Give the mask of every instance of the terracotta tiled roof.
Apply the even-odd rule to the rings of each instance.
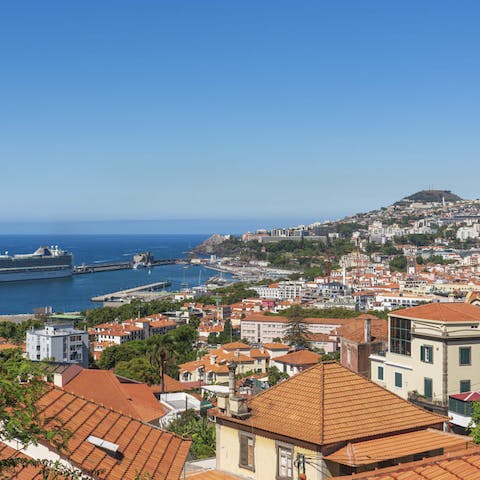
[[[308,332],[305,336],[305,337],[308,341],[315,342],[326,342],[337,343],[337,341],[336,337],[334,333],[330,334],[327,334],[319,332],[311,333],[313,332]]]
[[[357,343],[364,343],[364,329],[365,321],[362,319],[356,319],[349,324],[338,327],[337,332],[338,336],[339,336]],[[388,340],[388,321],[379,319],[371,319],[371,335],[374,340]]]
[[[242,342],[231,342],[233,343],[229,343],[222,345],[222,349],[227,351],[240,349],[239,350],[245,349],[248,350],[252,347]]]
[[[22,346],[12,344],[7,342],[8,343],[1,343],[0,346],[0,351],[14,349],[20,349],[21,347]]]
[[[46,477],[42,474],[40,466],[24,466],[19,465],[14,468],[4,468],[2,471],[2,480],[8,478],[18,480],[42,480]],[[2,442],[0,442],[0,459],[4,460],[18,458],[23,458],[27,459],[30,458]],[[63,475],[55,474],[55,479],[60,480],[66,479]]]
[[[344,447],[325,457],[326,459],[346,465],[353,466],[366,465],[428,451],[432,449],[442,448],[451,450],[465,450],[472,442],[472,438],[465,436],[448,433],[435,429],[427,429],[421,430],[355,443],[349,443]]]
[[[290,365],[302,366],[305,365],[311,365],[317,363],[321,359],[321,355],[315,353],[308,350],[301,350],[284,355],[274,358],[273,361]]]
[[[471,453],[463,454],[448,454],[430,458],[415,462],[405,463],[392,467],[346,476],[333,477],[329,480],[478,480],[480,477],[480,453],[478,448],[474,448]]]
[[[441,424],[447,418],[427,412],[337,363],[321,363],[304,371],[252,398],[249,404],[252,414],[250,418],[243,420],[228,417],[215,410],[212,414],[236,423],[316,444],[321,445],[369,437],[377,435],[399,433],[414,428],[434,426]]]
[[[187,388],[185,384],[173,378],[166,374],[164,374],[164,381],[165,393],[169,393],[180,392],[186,390]],[[151,385],[150,388],[154,393],[161,393],[162,389],[162,384],[157,384],[155,385]]]
[[[255,358],[270,358],[270,355],[265,351],[263,352],[259,349],[251,349],[250,352],[250,357]]]
[[[69,460],[72,464],[85,472],[92,471],[98,472],[95,478],[113,480],[134,480],[139,474],[150,474],[156,479],[169,480],[178,480],[189,451],[191,442],[168,432],[159,429],[111,409],[58,388],[50,387],[37,403],[38,415],[46,420],[47,429],[58,426],[69,431],[71,435],[68,441]],[[86,440],[91,435],[95,436],[118,445],[120,454],[115,457]],[[33,476],[18,476],[12,478],[26,479],[37,478]]]
[[[138,383],[124,383],[120,382],[113,372],[105,370],[90,370],[84,369],[70,381],[64,385],[64,389],[69,392],[89,399],[93,401],[143,421],[151,421],[162,417],[167,413],[155,397],[152,391],[146,384]]]
[[[189,474],[187,472],[186,478],[194,480],[239,480],[240,477],[235,476],[216,470],[209,470],[201,472],[193,472]]]
[[[442,322],[480,322],[480,307],[475,306],[467,303],[460,303],[441,302],[437,303],[432,303],[428,304],[396,311],[390,315],[401,317],[424,320],[432,320]]]

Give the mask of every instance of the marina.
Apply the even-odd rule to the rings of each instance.
[[[207,282],[209,278],[215,276],[215,272],[206,269],[201,265],[194,265],[184,269],[189,250],[206,239],[206,235],[84,235],[57,234],[53,235],[0,235],[0,252],[33,252],[40,245],[61,245],[67,252],[72,252],[75,266],[94,265],[95,275],[75,274],[62,278],[54,278],[43,280],[0,282],[0,315],[25,314],[32,313],[35,308],[51,306],[54,312],[81,311],[102,306],[97,302],[92,302],[91,298],[148,284],[167,281],[172,284],[165,288],[165,295],[172,291],[177,291]],[[137,252],[151,252],[155,262],[154,268],[144,267],[130,268],[130,264]],[[116,270],[110,268],[121,263],[129,267]],[[156,298],[161,296],[158,291]]]

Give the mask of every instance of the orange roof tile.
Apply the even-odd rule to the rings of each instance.
[[[480,307],[475,306],[467,303],[460,303],[440,302],[438,303],[432,303],[395,311],[390,314],[394,316],[403,317],[413,319],[426,320],[430,320],[442,322],[480,322]]]
[[[270,358],[270,355],[265,351],[263,352],[259,349],[251,349],[250,352],[250,357],[255,358]]]
[[[273,361],[287,364],[300,366],[316,364],[323,357],[316,353],[312,352],[308,350],[300,350],[285,355],[273,358]]]
[[[349,466],[369,465],[383,461],[402,457],[431,450],[433,448],[438,449],[443,448],[461,450],[467,449],[472,443],[471,437],[444,432],[440,430],[428,428],[427,429],[379,438],[372,440],[354,443],[349,443],[344,447],[325,457],[326,459]]]
[[[171,480],[178,480],[187,457],[191,442],[175,435],[83,398],[55,387],[49,387],[37,403],[38,415],[46,421],[47,429],[60,425],[71,434],[67,442],[70,463],[85,472],[97,471],[95,479],[122,480],[133,480],[142,475],[151,475],[154,479]],[[119,455],[115,457],[86,440],[91,435],[119,445]],[[23,471],[13,478],[24,480],[41,477]],[[9,456],[15,453],[0,447],[0,457]],[[56,450],[52,444],[51,449]]]
[[[0,351],[12,349],[20,349],[21,347],[22,346],[12,344],[10,343],[1,343],[0,346]]]
[[[480,477],[480,453],[478,447],[473,447],[471,453],[448,453],[444,455],[429,458],[415,462],[405,463],[396,466],[345,476],[333,477],[329,480],[478,480]]]
[[[246,421],[227,416],[218,411],[211,411],[220,421],[224,418],[232,422],[301,440],[317,445],[323,445],[343,441],[347,441],[389,433],[400,432],[415,428],[434,426],[441,424],[446,418],[421,409],[367,379],[336,363],[320,363],[278,384],[253,398],[249,403],[252,415]]]
[[[162,417],[167,413],[157,400],[148,386],[142,383],[122,383],[112,371],[102,370],[90,370],[84,369],[65,385],[64,389],[69,392],[89,399],[93,401],[138,419],[148,422]]]
[[[45,478],[45,476],[42,472],[42,466],[35,466],[31,465],[27,466],[18,465],[18,466],[9,468],[6,465],[2,470],[2,478],[4,479],[8,478],[18,480],[41,480]],[[0,442],[0,460],[17,459],[30,459],[26,455],[18,451],[2,442]],[[55,479],[64,480],[66,477],[55,472]],[[7,477],[3,475],[9,475]]]
[[[180,392],[186,390],[186,386],[179,381],[173,378],[166,374],[164,374],[164,381],[165,393],[169,393]],[[157,384],[155,385],[151,385],[150,388],[154,393],[161,393],[162,389],[162,384]]]
[[[362,343],[365,341],[364,332],[364,327],[365,321],[362,319],[355,320],[348,324],[342,326],[337,329],[337,335],[344,338],[358,343]],[[374,340],[388,340],[388,321],[379,319],[371,319],[371,335]]]
[[[235,476],[216,470],[207,470],[207,471],[187,473],[186,478],[194,480],[239,480],[240,477]]]
[[[240,350],[244,349],[249,350],[251,347],[248,345],[242,342],[231,342],[233,343],[229,343],[222,345],[222,349],[227,351],[231,350],[235,350],[239,349]]]

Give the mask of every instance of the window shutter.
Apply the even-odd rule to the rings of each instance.
[[[243,465],[248,465],[248,447],[247,442],[248,438],[246,436],[242,435],[240,437],[240,464]]]
[[[254,465],[254,443],[253,438],[248,437],[247,440],[247,465],[253,467]]]
[[[425,362],[425,347],[421,346],[420,352],[421,354],[421,361],[424,362]]]

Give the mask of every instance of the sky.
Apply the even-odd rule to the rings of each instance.
[[[477,56],[480,43],[480,3],[476,1],[319,1],[252,0],[236,1],[127,0],[27,1],[1,3],[0,13],[0,232],[75,229],[88,231],[136,228],[159,231],[211,231],[312,222],[378,208],[424,188],[450,189],[464,198],[478,198],[478,171],[480,144],[480,63]]]

